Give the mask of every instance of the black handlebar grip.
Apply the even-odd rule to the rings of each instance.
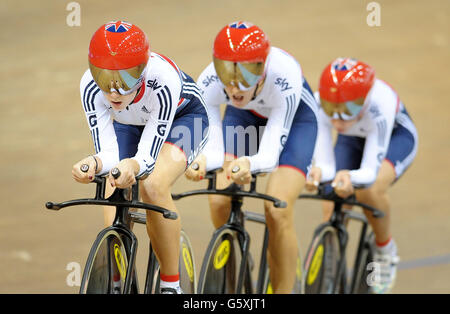
[[[116,167],[111,170],[111,174],[115,180],[116,179],[119,178],[121,174],[120,170]]]
[[[386,215],[382,212],[380,211],[374,211],[373,213],[372,211],[372,216],[376,218],[382,218]]]
[[[275,207],[278,208],[285,208],[287,207],[287,203],[284,201],[276,201],[274,204]]]
[[[47,202],[45,205],[47,209],[55,210],[56,211],[60,210],[61,207],[57,204],[55,204],[52,202]]]
[[[163,217],[169,219],[176,220],[178,217],[177,213],[170,211],[167,211],[163,212]]]
[[[85,173],[89,170],[89,165],[87,164],[83,164],[80,166],[80,170]]]

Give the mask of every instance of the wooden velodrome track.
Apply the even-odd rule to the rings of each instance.
[[[368,1],[257,1],[212,1],[202,0],[180,1],[132,1],[128,7],[121,1],[78,1],[81,8],[81,26],[69,27],[66,23],[68,1],[46,0],[42,1],[2,0],[0,4],[1,29],[0,64],[2,79],[0,86],[1,187],[0,192],[0,293],[76,293],[78,288],[66,285],[67,264],[74,262],[84,264],[89,249],[103,222],[101,208],[82,207],[53,212],[44,209],[46,200],[60,201],[93,195],[93,186],[76,184],[71,178],[71,165],[94,150],[80,102],[79,81],[87,66],[87,50],[91,35],[102,23],[115,19],[125,19],[138,25],[146,31],[153,49],[173,58],[183,70],[196,78],[211,59],[211,49],[214,37],[221,27],[234,20],[249,20],[260,26],[269,36],[273,45],[285,49],[298,59],[313,89],[317,88],[319,74],[327,63],[338,56],[351,56],[361,59],[374,66],[379,77],[388,82],[397,90],[418,128],[420,140],[418,155],[412,166],[391,190],[393,231],[402,261],[394,293],[450,293],[450,237],[449,174],[447,165],[450,158],[450,133],[448,97],[450,50],[448,31],[450,27],[450,2],[445,0],[379,1],[381,9],[381,27],[369,27],[366,22]],[[190,236],[194,247],[198,269],[212,229],[205,196],[178,202],[184,228]],[[300,246],[303,254],[321,217],[319,204],[312,201],[301,201],[296,204],[296,221]],[[136,226],[142,250],[137,264],[142,268],[145,261],[147,238],[144,228]],[[177,192],[202,187],[203,183],[192,184],[182,177],[173,190]],[[251,227],[255,257],[260,243],[261,229]],[[249,207],[261,213],[262,202],[248,201]],[[262,191],[266,183],[264,177],[259,186]]]

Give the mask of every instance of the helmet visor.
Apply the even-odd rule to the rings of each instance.
[[[218,76],[222,83],[226,86],[232,85],[242,90],[247,90],[251,88],[257,84],[261,79],[264,73],[264,62],[257,62],[253,63],[247,62],[237,62],[222,60],[214,57],[213,60],[215,69]]]
[[[335,103],[327,101],[321,98],[321,107],[326,115],[334,119],[349,120],[355,119],[361,111],[364,106],[364,98],[362,97],[352,101],[348,101],[340,103]]]
[[[89,62],[89,67],[94,80],[101,90],[105,92],[110,93],[117,90],[121,94],[128,94],[132,92],[138,88],[143,79],[146,64],[142,64],[129,69],[117,70],[113,70],[103,69],[95,66]]]

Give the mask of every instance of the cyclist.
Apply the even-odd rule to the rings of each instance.
[[[374,293],[389,293],[395,281],[398,258],[396,245],[391,233],[390,212],[390,201],[386,191],[398,179],[411,164],[417,152],[418,139],[416,129],[399,96],[387,83],[375,77],[375,72],[372,67],[360,61],[349,58],[338,58],[329,64],[322,72],[319,84],[319,91],[315,95],[320,105],[318,118],[319,128],[316,150],[314,156],[315,167],[311,169],[306,185],[308,190],[314,190],[319,182],[333,180],[332,185],[339,196],[346,197],[355,192],[358,200],[381,210],[385,213],[385,218],[373,218],[369,213],[367,217],[374,231],[376,252],[374,259],[380,266],[380,280],[372,287]],[[338,134],[333,154],[332,128],[336,130]],[[331,214],[330,204],[324,204],[326,213]],[[354,191],[354,186],[360,188]]]
[[[213,53],[213,60],[200,75],[197,82],[201,89],[210,114],[210,139],[203,152],[186,172],[186,176],[194,181],[202,179],[206,171],[221,167],[225,170],[217,175],[217,188],[224,188],[232,183],[245,184],[250,182],[252,173],[263,172],[270,172],[266,193],[287,202],[287,208],[279,209],[274,207],[272,203],[265,202],[265,212],[269,233],[268,259],[270,267],[271,281],[275,293],[291,293],[294,285],[298,248],[293,219],[293,206],[305,183],[305,175],[312,159],[317,134],[316,103],[310,88],[303,76],[302,70],[298,62],[286,52],[270,45],[268,38],[259,27],[248,22],[234,22],[222,28],[215,39]],[[209,198],[213,224],[217,228],[225,223],[229,215],[231,206],[229,197],[216,195]],[[220,104],[226,104],[226,110],[222,122],[220,112]],[[239,171],[235,173],[231,170],[238,165]]]
[[[122,173],[116,180],[109,174],[108,181],[112,187],[126,188],[135,183],[135,177],[143,178],[140,191],[143,201],[177,212],[170,191],[173,184],[202,149],[207,139],[208,116],[201,94],[193,79],[179,69],[171,59],[150,50],[148,39],[143,31],[135,25],[122,21],[114,21],[104,24],[94,33],[89,46],[89,68],[82,77],[80,87],[81,98],[83,107],[94,143],[96,154],[82,159],[73,166],[72,173],[75,180],[82,183],[88,183],[93,180],[95,174],[101,175],[106,174],[116,166]],[[180,220],[166,220],[160,215],[148,211],[147,216],[147,231],[160,264],[161,293],[180,293],[178,262],[180,231]],[[86,174],[79,169],[82,164],[90,165]],[[105,210],[106,220],[111,220],[111,213]]]

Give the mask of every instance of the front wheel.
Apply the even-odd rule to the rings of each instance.
[[[239,267],[242,257],[240,253],[238,241],[236,233],[228,229],[224,229],[212,239],[205,254],[199,279],[199,294],[237,294],[236,289]]]
[[[125,281],[128,268],[128,260],[125,247],[120,235],[115,230],[108,230],[103,235],[98,237],[94,243],[87,260],[80,289],[80,294],[119,294],[124,293]]]
[[[304,269],[305,269],[304,292],[307,294],[333,294],[336,290],[336,278],[338,270],[338,263],[340,259],[340,254],[338,237],[336,229],[330,226],[327,226],[322,229],[313,239],[307,252]]]

